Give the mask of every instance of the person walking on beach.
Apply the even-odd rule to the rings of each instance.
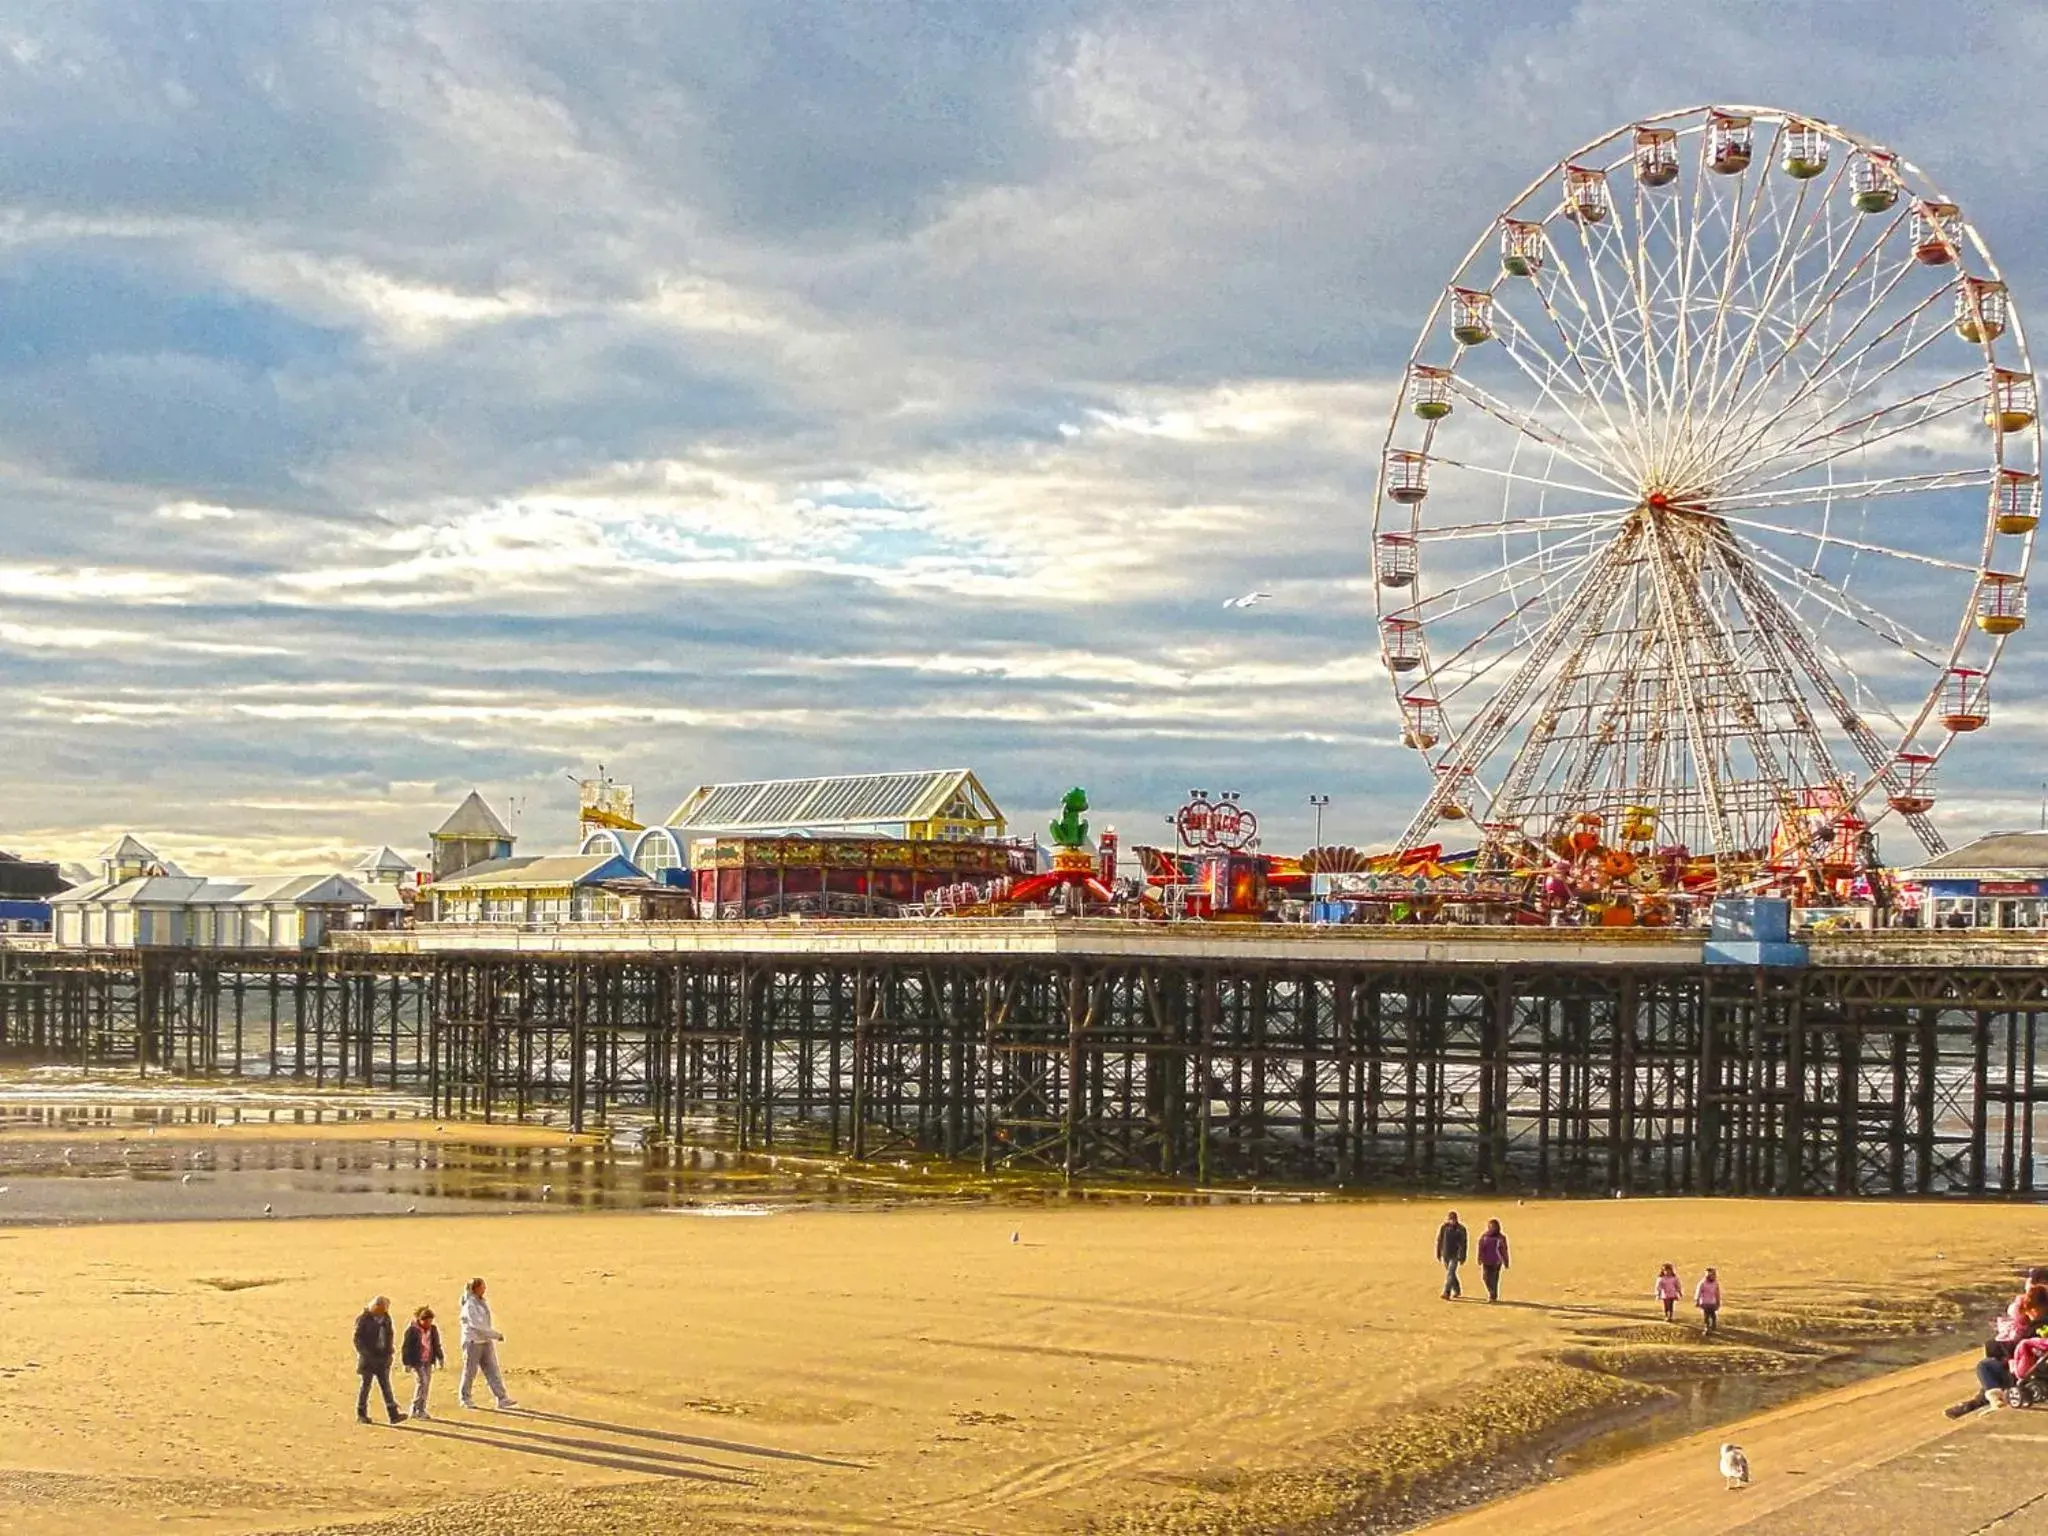
[[[434,1370],[446,1362],[442,1342],[431,1307],[423,1306],[417,1309],[413,1322],[406,1330],[401,1350],[401,1363],[414,1374],[416,1384],[410,1408],[410,1418],[422,1420],[429,1419],[428,1402],[430,1384]]]
[[[1682,1296],[1682,1282],[1673,1265],[1667,1262],[1663,1264],[1655,1282],[1654,1295],[1662,1306],[1664,1320],[1668,1323],[1675,1322],[1674,1311],[1676,1303]]]
[[[1442,1297],[1447,1301],[1462,1295],[1458,1271],[1468,1256],[1468,1231],[1460,1222],[1456,1210],[1451,1210],[1438,1232],[1436,1245],[1436,1259],[1444,1266],[1445,1276]]]
[[[1502,1271],[1509,1267],[1509,1253],[1508,1242],[1498,1219],[1491,1219],[1478,1241],[1477,1254],[1490,1304],[1499,1301],[1499,1282]]]
[[[495,1398],[497,1408],[503,1410],[517,1406],[503,1386],[495,1345],[503,1340],[503,1335],[494,1328],[490,1308],[485,1299],[486,1281],[479,1276],[471,1281],[465,1291],[460,1310],[461,1333],[460,1338],[464,1359],[458,1394],[461,1407],[475,1409],[472,1393],[475,1378],[480,1371]]]
[[[356,1416],[361,1423],[372,1423],[368,1410],[370,1392],[373,1381],[380,1389],[392,1424],[403,1423],[391,1386],[390,1372],[394,1351],[394,1340],[388,1297],[374,1296],[357,1320],[354,1333],[360,1383]]]
[[[1718,1325],[1717,1318],[1722,1299],[1721,1287],[1714,1267],[1708,1267],[1695,1290],[1695,1304],[1702,1312],[1704,1323],[1704,1333],[1711,1334],[1717,1332]]]

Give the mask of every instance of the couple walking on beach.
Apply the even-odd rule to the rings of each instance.
[[[354,1336],[360,1382],[357,1407],[357,1421],[370,1424],[369,1404],[372,1385],[380,1389],[392,1425],[404,1423],[391,1385],[390,1374],[395,1352],[416,1380],[409,1417],[429,1420],[428,1394],[435,1369],[445,1364],[445,1354],[432,1308],[422,1305],[406,1328],[402,1349],[395,1349],[388,1297],[377,1295],[357,1319]],[[518,1406],[504,1388],[495,1347],[504,1337],[493,1325],[484,1279],[478,1276],[466,1287],[460,1309],[463,1370],[458,1393],[462,1407],[474,1409],[472,1394],[475,1378],[481,1373],[501,1411]]]
[[[1468,1259],[1468,1232],[1452,1209],[1437,1235],[1436,1258],[1444,1267],[1443,1300],[1453,1300],[1462,1296],[1459,1269]],[[1478,1260],[1490,1302],[1498,1302],[1500,1276],[1510,1265],[1508,1241],[1498,1219],[1490,1220],[1478,1241]]]

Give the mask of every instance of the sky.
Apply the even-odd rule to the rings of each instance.
[[[1418,328],[1467,247],[1526,182],[1575,146],[1645,114],[1714,100],[1771,104],[1828,118],[1904,151],[1951,191],[1997,254],[2022,312],[2048,297],[2048,194],[2035,108],[2048,64],[2048,13],[2031,4],[1214,3],[298,4],[0,0],[0,848],[79,861],[130,829],[192,868],[246,871],[327,866],[385,842],[410,851],[472,785],[513,816],[529,851],[572,844],[576,777],[603,765],[656,818],[705,780],[969,765],[1021,828],[1041,824],[1075,783],[1127,841],[1152,841],[1189,787],[1240,791],[1278,850],[1303,847],[1321,794],[1326,842],[1394,836],[1427,787],[1377,660],[1368,569],[1373,485],[1389,402]],[[1949,839],[2040,816],[2048,673],[2021,644],[2001,672],[1997,722],[1945,763]]]

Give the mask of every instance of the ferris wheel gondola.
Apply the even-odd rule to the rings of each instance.
[[[1623,127],[1561,159],[1487,226],[1445,288],[1410,357],[1383,449],[1372,546],[1381,649],[1409,744],[1427,759],[1432,784],[1405,843],[1427,843],[1442,820],[1478,820],[1492,840],[1551,846],[1589,812],[1627,819],[1739,880],[1768,861],[1789,826],[1853,828],[1895,816],[1936,853],[1934,767],[1956,738],[1988,723],[1990,680],[2007,640],[2026,627],[2027,572],[2040,509],[2041,441],[2035,380],[2017,307],[1983,240],[1943,191],[1899,155],[1815,118],[1765,108],[1694,108]]]

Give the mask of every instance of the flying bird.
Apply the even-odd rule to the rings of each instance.
[[[1749,1485],[1751,1480],[1750,1466],[1747,1457],[1739,1446],[1730,1443],[1721,1445],[1719,1459],[1719,1469],[1725,1480],[1726,1487],[1731,1490]]]
[[[1273,594],[1263,590],[1255,590],[1224,601],[1223,607],[1227,609],[1249,609],[1261,602],[1270,599]]]

